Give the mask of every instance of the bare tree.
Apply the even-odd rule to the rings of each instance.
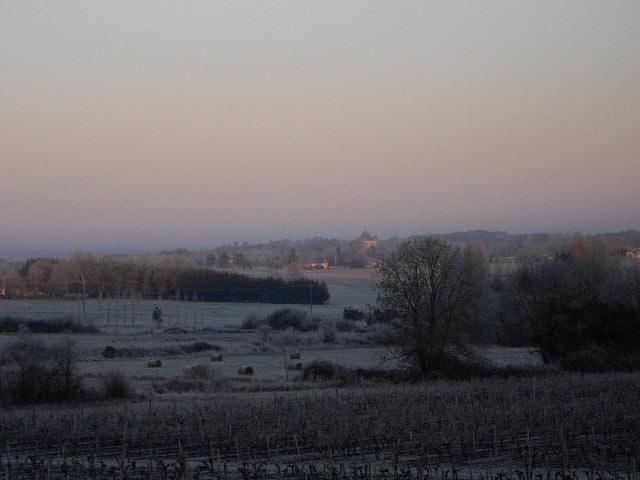
[[[70,286],[72,284],[74,276],[74,269],[68,260],[61,260],[53,265],[49,285],[51,293],[58,296],[63,296],[68,299]]]
[[[37,297],[41,294],[48,290],[48,284],[52,271],[52,264],[50,261],[42,259],[38,259],[29,266],[27,272],[27,280],[33,295]]]
[[[378,303],[395,316],[402,353],[411,361],[421,374],[442,368],[451,358],[452,353],[469,354],[468,339],[477,321],[485,284],[486,268],[480,250],[476,248],[459,249],[436,237],[418,237],[401,244],[379,268]]]
[[[11,297],[22,295],[24,288],[24,283],[22,277],[16,268],[14,268],[11,264],[7,263],[2,265],[0,269],[0,296]]]
[[[77,365],[79,360],[79,356],[76,349],[74,341],[66,336],[59,342],[52,346],[51,350],[52,364],[54,375],[60,396],[65,400],[70,400],[74,398],[80,389],[80,384]]]
[[[5,398],[0,398],[0,404],[26,404],[48,402],[68,401],[78,398],[81,393],[80,379],[77,367],[79,357],[74,344],[72,340],[66,338],[50,347],[37,340],[29,332],[19,332],[17,341],[7,346],[4,350],[4,355],[9,361],[9,366],[5,372]]]
[[[50,374],[46,367],[47,348],[43,343],[34,339],[29,333],[19,332],[17,341],[5,348],[4,353],[10,361],[10,367],[8,373],[8,391],[11,397],[11,401],[21,404],[28,403],[37,403],[42,400],[44,387],[49,384]]]
[[[97,266],[97,257],[93,254],[89,252],[75,251],[72,256],[71,259],[75,274],[81,286],[82,292],[82,310],[83,320],[85,320],[87,291],[90,281],[95,277],[95,273]]]

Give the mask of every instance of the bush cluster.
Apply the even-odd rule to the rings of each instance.
[[[125,376],[121,372],[116,371],[108,373],[102,377],[100,382],[101,386],[101,397],[104,399],[127,399],[134,396],[134,390],[133,388]]]
[[[114,347],[110,345],[104,348],[102,352],[102,356],[109,359],[116,358],[139,358],[151,356],[168,356],[195,353],[207,351],[220,351],[221,347],[215,344],[211,344],[207,342],[198,341],[190,344],[169,346],[151,349],[138,347]]]
[[[5,317],[0,320],[0,333],[16,333],[21,330],[25,329],[33,333],[55,334],[58,333],[77,333],[94,334],[99,333],[99,329],[92,325],[78,322],[71,317],[66,317],[57,319],[41,320],[18,319],[10,317]]]
[[[626,371],[638,369],[640,365],[640,303],[638,296],[640,289],[640,268],[615,257],[603,245],[591,245],[583,241],[551,258],[529,258],[522,262],[504,289],[499,313],[500,327],[498,339],[504,343],[515,345],[529,344],[539,347],[545,361],[556,363],[566,369],[583,372]]]
[[[56,403],[119,398],[127,398],[133,396],[133,390],[124,376],[118,373],[110,373],[103,377],[98,390],[89,390],[82,385],[77,365],[79,357],[73,341],[66,338],[50,346],[34,339],[29,335],[24,335],[3,351],[4,365],[0,371],[0,406],[14,406],[45,403]]]
[[[212,367],[208,367],[203,365],[193,365],[195,366],[186,367],[183,372],[184,377],[189,379],[198,380],[207,380],[215,377],[215,371]]]
[[[69,401],[82,397],[82,391],[77,370],[77,355],[73,344],[68,338],[50,347],[25,335],[9,347],[4,352],[8,366],[3,369],[0,388],[0,397],[5,405],[17,405]]]
[[[318,319],[310,317],[307,312],[296,309],[287,308],[277,310],[273,312],[266,317],[261,319],[254,315],[247,317],[242,323],[240,328],[246,330],[253,330],[264,326],[276,330],[286,330],[291,329],[303,332],[316,331],[320,322]]]
[[[292,329],[304,332],[317,330],[318,322],[316,319],[312,319],[305,311],[294,309],[283,309],[275,311],[266,317],[265,322],[268,326],[275,330],[283,330]]]
[[[343,310],[343,318],[346,320],[362,321],[365,317],[365,312],[359,309],[351,307],[345,307]]]
[[[341,366],[328,361],[316,360],[304,366],[302,372],[302,379],[305,381],[325,381],[338,379],[338,377],[343,378],[346,376],[347,370]]]
[[[408,376],[406,371],[401,371],[371,368],[348,368],[328,361],[320,360],[316,360],[306,365],[302,366],[302,371],[301,380],[311,382],[323,381],[338,382],[345,384],[351,384],[358,383],[363,380],[402,382],[412,379]]]

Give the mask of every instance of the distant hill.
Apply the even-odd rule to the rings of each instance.
[[[262,267],[281,268],[293,262],[303,263],[327,259],[330,265],[346,266],[359,264],[362,253],[363,239],[369,242],[366,251],[368,259],[382,259],[406,238],[395,237],[382,239],[366,232],[356,238],[349,240],[332,238],[316,237],[300,240],[285,239],[258,244],[231,244],[204,251],[187,251],[180,249],[169,252],[162,252],[162,256],[169,258],[176,255],[202,262],[205,255],[219,256],[223,254],[232,255],[239,252],[245,256],[253,267]],[[483,245],[489,255],[494,256],[516,255],[525,252],[541,254],[555,252],[568,245],[576,232],[512,234],[500,231],[472,230],[474,231],[452,232],[440,236],[449,242],[459,246],[471,243]],[[612,249],[622,252],[634,247],[640,247],[640,230],[629,230],[623,232],[586,235],[590,239],[604,243]]]
[[[225,259],[232,259],[239,254],[246,260],[243,264],[244,269],[259,267],[274,269],[326,259],[330,266],[343,266],[362,264],[363,242],[367,243],[365,264],[371,264],[373,260],[382,259],[406,238],[395,237],[384,239],[364,231],[358,238],[346,239],[315,237],[298,240],[283,239],[263,243],[251,244],[246,242],[229,244],[209,249],[204,248],[196,249],[176,248],[153,252],[113,254],[104,250],[100,253],[119,258],[141,259],[158,265],[177,264],[207,267],[225,267],[238,269],[238,264]],[[552,253],[568,245],[575,232],[512,234],[500,231],[475,230],[446,233],[440,236],[453,244],[460,246],[471,243],[482,244],[490,256],[498,256],[517,255],[524,252],[537,253]],[[622,255],[630,249],[640,247],[640,230],[629,230],[620,232],[586,235],[587,239],[604,243],[611,249],[618,252]],[[0,258],[10,258],[14,260],[25,260],[32,257],[54,257],[67,256],[69,252],[37,251],[4,251],[0,250]]]

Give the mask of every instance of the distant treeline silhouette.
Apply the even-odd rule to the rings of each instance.
[[[311,302],[315,304],[324,304],[329,298],[328,288],[325,283],[310,279],[302,278],[287,280],[279,278],[253,278],[243,274],[228,272],[223,272],[201,269],[191,269],[180,273],[175,286],[168,294],[168,298],[180,298],[182,291],[187,300],[189,295],[192,291],[195,300],[200,300],[218,302],[242,302],[307,304]]]
[[[77,252],[72,257],[61,259],[33,258],[23,263],[18,269],[5,267],[0,276],[0,295],[6,298],[118,298],[172,299],[186,301],[248,302],[270,303],[323,304],[329,299],[328,289],[325,283],[305,278],[284,279],[277,277],[255,278],[241,273],[182,265],[153,265],[149,263],[129,261],[111,257],[101,257],[87,252]]]

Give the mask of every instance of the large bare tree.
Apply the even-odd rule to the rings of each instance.
[[[486,263],[481,249],[476,247],[455,248],[439,237],[416,237],[401,244],[379,267],[378,300],[381,307],[392,313],[396,320],[400,345],[403,355],[423,374],[444,368],[456,353],[469,354],[468,341],[477,323],[485,285]]]

